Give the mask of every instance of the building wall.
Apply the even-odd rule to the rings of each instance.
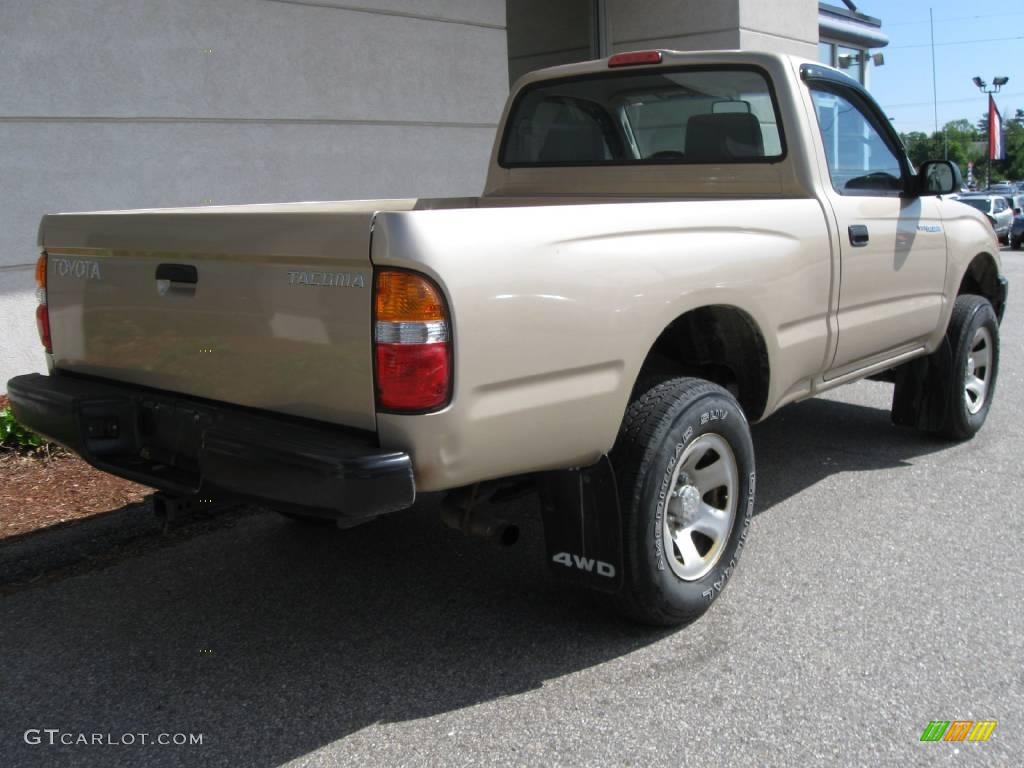
[[[514,82],[519,76],[536,69],[595,58],[593,20],[594,2],[589,0],[506,0],[510,81]]]
[[[0,170],[4,190],[0,218],[0,392],[10,376],[43,367],[34,321],[33,271],[40,215],[54,211],[366,197],[472,195],[481,191],[493,134],[508,87],[504,0],[100,0],[22,0],[0,3]]]
[[[608,13],[613,51],[621,51],[660,47],[681,50],[736,49],[777,51],[816,58],[818,37],[817,20],[818,5],[816,0],[786,0],[782,2],[766,2],[757,0],[608,0]]]

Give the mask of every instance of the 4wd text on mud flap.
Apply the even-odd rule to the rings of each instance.
[[[614,578],[616,573],[615,568],[612,564],[602,561],[584,557],[566,552],[561,552],[553,556],[553,561],[570,568],[576,568],[588,572],[596,572],[598,575],[610,578]]]

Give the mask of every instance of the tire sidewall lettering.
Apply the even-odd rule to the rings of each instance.
[[[692,415],[664,468],[658,494],[653,523],[655,566],[658,572],[666,573],[665,578],[674,578],[667,562],[667,555],[663,532],[669,489],[676,464],[688,445],[700,435],[715,431],[715,426],[720,423],[733,423],[736,419],[727,404],[717,404]],[[748,477],[746,498],[737,506],[737,511],[742,510],[742,525],[731,558],[724,568],[721,561],[705,578],[716,577],[712,585],[700,594],[710,602],[720,593],[735,568],[747,538],[753,514],[756,482],[756,472],[751,471]]]
[[[711,586],[702,592],[702,596],[711,603],[721,592],[735,568],[742,553],[748,535],[754,512],[756,483],[756,472],[751,471],[748,478],[748,491],[740,534],[737,539],[734,551],[727,567],[723,569],[721,576],[713,582]]]
[[[684,433],[681,441],[676,444],[674,452],[668,463],[662,478],[662,482],[659,491],[654,523],[655,555],[657,571],[665,571],[667,566],[663,536],[663,522],[668,495],[668,487],[671,482],[675,466],[684,450],[693,437],[695,429],[690,425]]]

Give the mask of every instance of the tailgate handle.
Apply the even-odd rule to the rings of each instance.
[[[161,281],[161,280],[178,283],[196,284],[198,280],[198,275],[196,267],[192,265],[176,264],[165,263],[158,266],[156,270],[156,280]]]

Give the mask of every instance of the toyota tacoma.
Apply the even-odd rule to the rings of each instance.
[[[717,599],[737,565],[755,509],[756,472],[749,426],[791,403],[868,376],[893,382],[892,420],[954,440],[969,439],[982,427],[994,397],[999,359],[999,325],[1008,295],[994,232],[982,213],[948,198],[962,186],[958,167],[940,160],[913,167],[888,119],[863,87],[835,69],[790,56],[739,51],[684,53],[657,49],[532,72],[514,85],[499,126],[482,197],[373,200],[50,214],[40,222],[37,319],[50,373],[18,376],[7,384],[14,414],[27,426],[77,452],[96,468],[155,487],[168,497],[248,499],[302,520],[332,520],[345,527],[411,506],[418,492],[446,491],[445,515],[464,531],[509,533],[488,515],[489,502],[538,492],[549,566],[561,579],[605,592],[623,614],[665,626],[695,620]]]

